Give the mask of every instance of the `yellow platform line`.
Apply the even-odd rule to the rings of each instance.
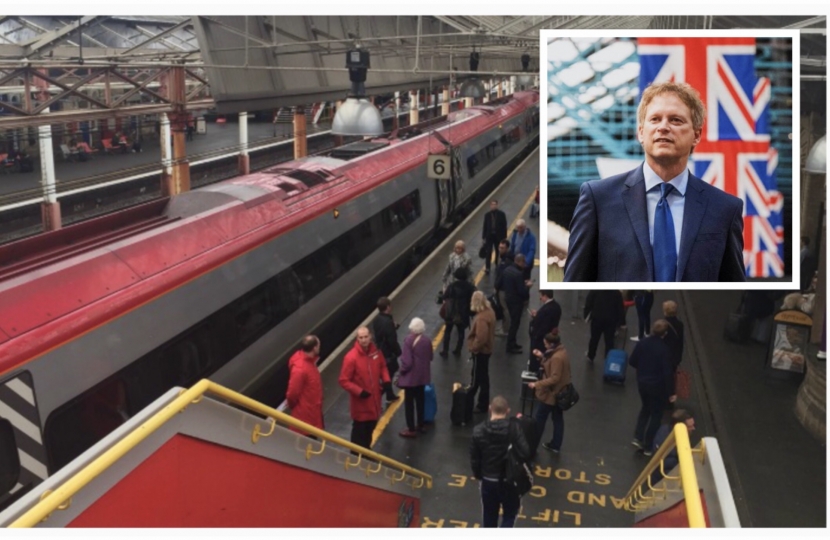
[[[398,399],[390,405],[379,420],[373,433],[371,447],[373,447],[391,421],[394,416],[403,403],[405,398],[405,390],[400,390]],[[512,233],[518,220],[525,214],[535,198],[534,193],[526,202],[508,229],[507,236],[509,237]],[[433,351],[435,351],[442,342],[446,327],[442,324],[432,342]],[[481,268],[474,279],[474,284],[477,287],[485,275],[484,268]],[[534,262],[537,267],[539,263],[537,258]]]

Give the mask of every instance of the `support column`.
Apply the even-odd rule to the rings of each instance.
[[[497,97],[502,99],[503,95],[503,79],[499,78],[497,81]]]
[[[465,99],[464,97],[465,107],[466,108],[473,107],[474,99],[470,97],[466,97]]]
[[[511,96],[514,92],[515,94],[516,80],[516,76],[510,76],[509,83],[509,93]]]
[[[445,116],[449,114],[450,110],[450,94],[448,86],[444,86],[442,94],[442,101],[441,114]]]
[[[240,153],[238,157],[238,170],[240,175],[246,175],[250,173],[250,160],[248,152],[248,126],[247,122],[248,116],[247,112],[240,112],[238,120],[239,122],[239,137]]]
[[[172,143],[171,126],[167,113],[160,113],[160,137],[161,159],[163,171],[162,174],[162,194],[165,196],[171,196],[175,194],[175,188],[173,180],[172,159]]]
[[[410,93],[410,126],[414,125],[419,123],[419,91],[417,90]]]
[[[307,130],[304,106],[299,105],[295,107],[294,118],[294,158],[299,159],[307,156]]]
[[[42,222],[44,232],[57,230],[61,228],[61,211],[56,195],[56,184],[52,143],[51,125],[43,125],[38,127],[41,170],[41,179],[43,200],[41,208],[42,212]],[[49,113],[48,106],[43,112]]]

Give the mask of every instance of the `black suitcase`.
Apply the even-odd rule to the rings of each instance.
[[[453,383],[452,404],[450,414],[452,425],[461,426],[472,423],[473,417],[473,401],[474,395],[468,390],[471,388],[463,386],[459,383]]]
[[[724,330],[724,337],[728,340],[737,343],[746,343],[749,339],[751,332],[751,319],[747,314],[740,312],[734,312],[729,314]]]

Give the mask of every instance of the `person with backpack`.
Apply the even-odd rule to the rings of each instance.
[[[491,402],[489,408],[490,418],[474,428],[470,446],[471,466],[474,478],[479,481],[483,513],[482,522],[483,527],[491,528],[499,526],[500,509],[502,513],[501,527],[513,527],[520,508],[522,494],[518,492],[508,475],[508,461],[514,458],[523,464],[530,460],[531,450],[519,423],[510,418],[510,411],[506,398],[497,395]]]

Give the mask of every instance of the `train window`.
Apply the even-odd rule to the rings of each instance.
[[[12,425],[7,419],[0,417],[0,495],[8,493],[16,484],[20,474],[20,465],[18,452],[16,447],[14,431]]]
[[[252,293],[235,303],[236,310],[234,320],[236,326],[238,339],[240,346],[245,347],[261,335],[270,326],[273,316],[266,287],[257,287]]]
[[[488,144],[467,158],[467,167],[471,178],[483,170],[488,165],[517,142],[520,138],[520,134],[518,126],[516,126],[503,133],[499,139]]]
[[[71,401],[54,411],[47,420],[45,434],[51,470],[58,470],[103,438],[129,419],[129,413],[126,386],[122,378],[114,378],[101,383],[75,400]]]

